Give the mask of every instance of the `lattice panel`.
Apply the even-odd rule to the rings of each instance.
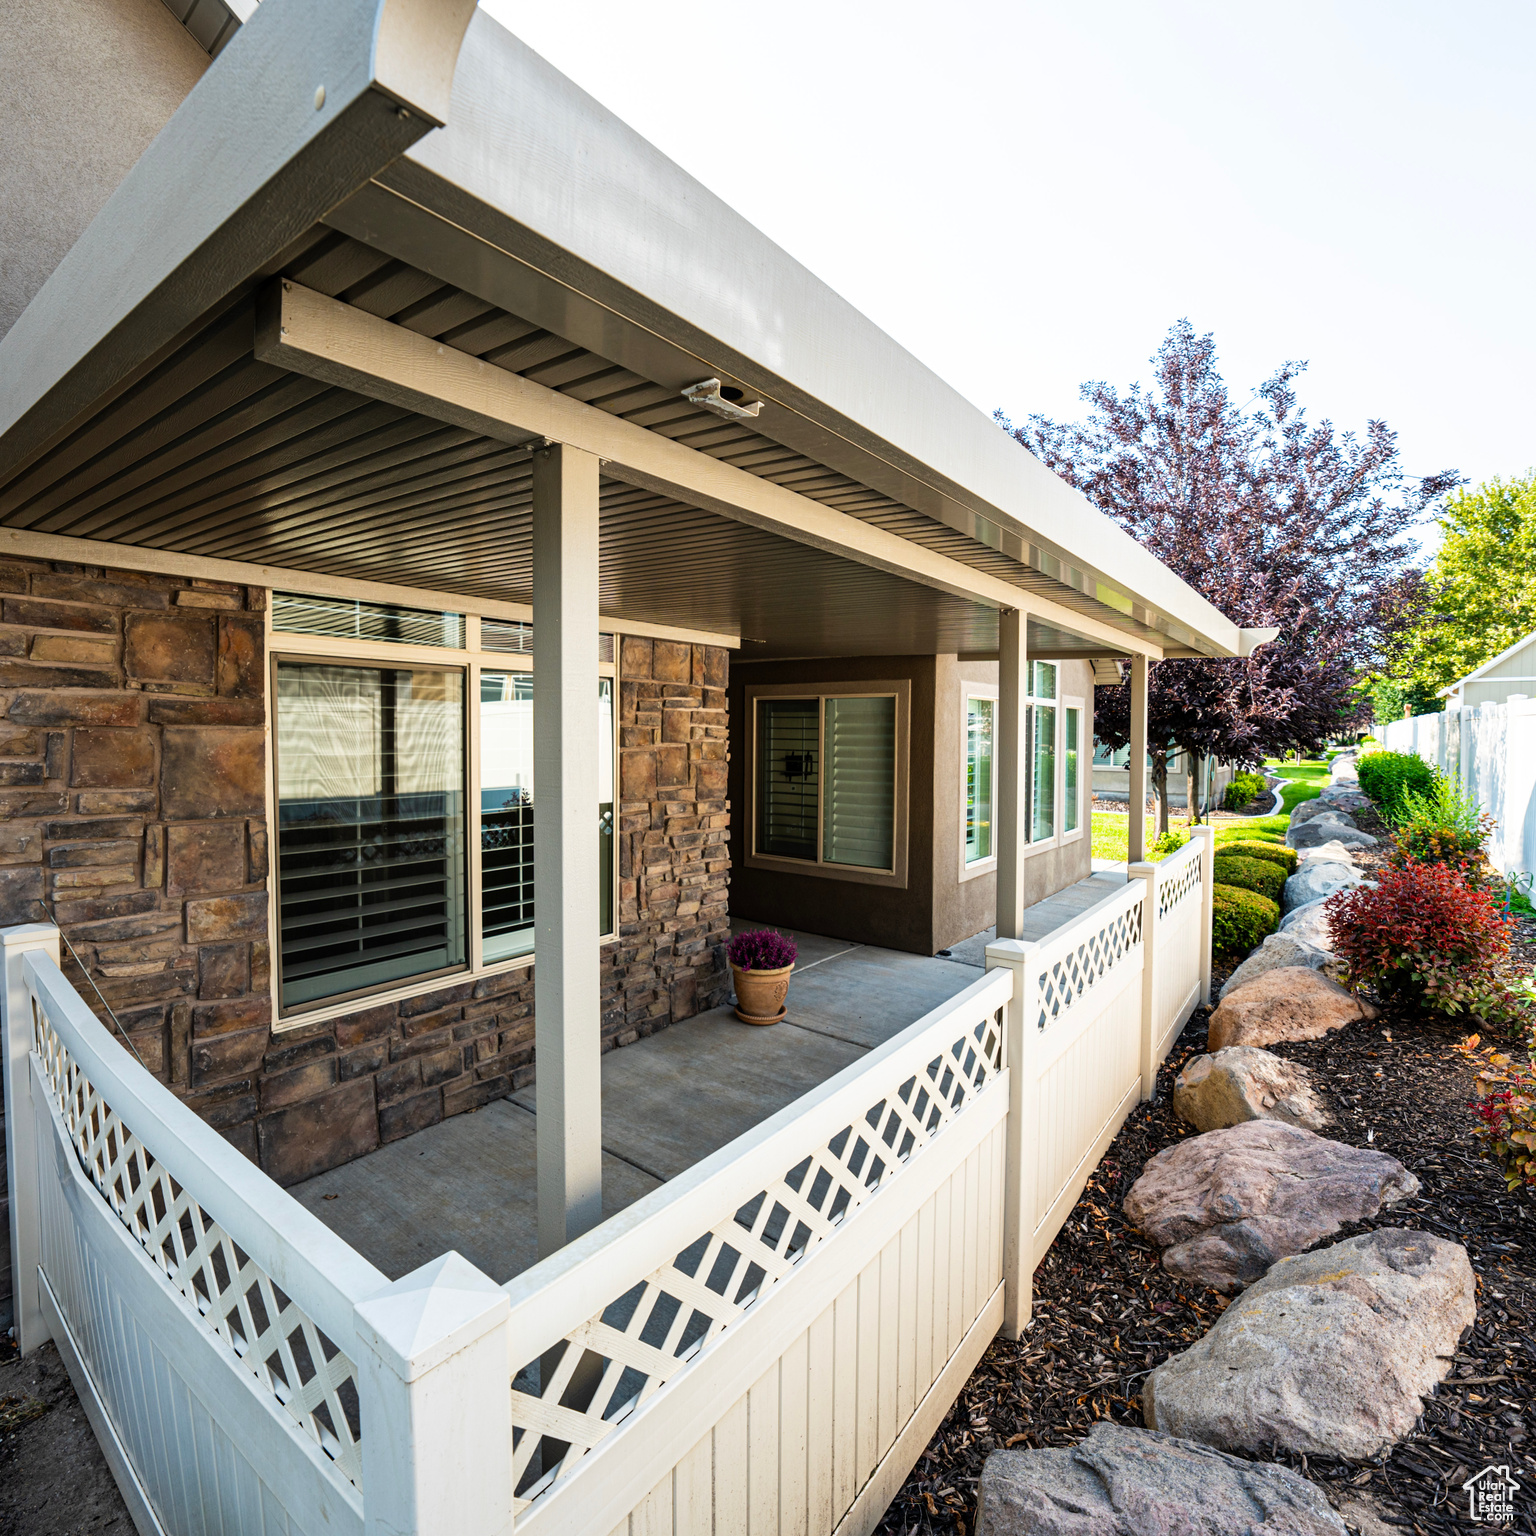
[[[1158,911],[1160,919],[1166,917],[1193,896],[1198,898],[1201,881],[1201,860],[1197,857],[1191,857],[1166,880],[1158,880]]]
[[[52,1095],[84,1171],[129,1232],[210,1329],[229,1345],[243,1367],[281,1403],[303,1433],[316,1442],[353,1484],[360,1484],[360,1422],[354,1365],[309,1318],[166,1171],[88,1079],[33,998],[34,1040]]]
[[[1079,1003],[1089,991],[1136,952],[1142,944],[1142,904],[1138,903],[1108,919],[1096,930],[1050,964],[1039,978],[1039,1010],[1036,1027],[1043,1031]]]
[[[734,1212],[727,1212],[663,1268],[629,1285],[604,1311],[545,1350],[514,1378],[513,1388],[515,1511],[522,1509],[572,1474],[583,1458],[655,1392],[710,1349],[725,1331],[905,1167],[1001,1071],[1003,1064],[1003,1009],[957,1029],[922,1070],[892,1084],[865,1112]]]

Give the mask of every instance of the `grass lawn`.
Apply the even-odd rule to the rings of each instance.
[[[1128,857],[1128,813],[1096,811],[1092,815],[1091,838],[1091,854],[1092,858],[1124,862]],[[1146,846],[1150,847],[1157,837],[1155,818],[1149,815],[1146,819]]]

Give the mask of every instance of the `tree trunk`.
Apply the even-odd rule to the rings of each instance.
[[[1187,758],[1188,768],[1186,776],[1186,809],[1187,819],[1191,825],[1201,819],[1199,797],[1200,759],[1191,754]]]
[[[1166,749],[1152,751],[1152,774],[1158,809],[1158,835],[1162,836],[1169,831],[1169,810],[1167,794],[1168,756]]]

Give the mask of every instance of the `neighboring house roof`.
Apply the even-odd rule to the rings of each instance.
[[[1500,680],[1489,676],[1499,666],[1536,641],[1536,631],[1532,631],[1519,639],[1480,666],[1454,682],[1439,690],[1439,696],[1447,696],[1457,691],[1469,683],[1487,678],[1492,681]],[[1510,682],[1526,680],[1510,677]]]
[[[437,438],[484,468],[479,503],[465,493],[428,526],[432,497],[399,484],[400,445],[383,441],[356,369],[344,381],[365,423],[346,446],[360,486],[390,485],[397,527],[431,526],[435,539],[350,533],[335,519],[300,539],[272,508],[297,471],[270,458],[230,468],[229,429],[199,416],[211,380],[228,380],[249,445],[279,432],[294,393],[250,396],[267,363],[304,372],[288,355],[249,360],[254,293],[278,272],[319,297],[318,332],[340,315],[364,350],[418,338],[482,360],[794,493],[796,531],[727,497],[668,490],[606,452],[605,513],[631,518],[632,582],[612,602],[731,606],[744,637],[765,633],[781,655],[796,625],[804,655],[833,641],[816,619],[830,603],[869,617],[869,645],[971,651],[995,648],[997,611],[1026,607],[1036,652],[1113,654],[1116,641],[1153,655],[1246,655],[1268,632],[1243,631],[853,307],[468,0],[263,0],[0,345],[0,521],[16,528],[302,566],[504,598],[519,589],[522,556],[494,520],[526,504],[513,437]],[[762,412],[722,425],[681,401],[681,391],[711,377]],[[693,592],[665,595],[666,569],[641,559],[660,530],[675,548],[702,552]],[[223,469],[216,497],[187,468],[213,453]],[[173,456],[163,434],[128,431],[129,419],[178,424]],[[146,511],[147,486],[165,489],[172,464],[175,496]],[[798,539],[793,557],[750,532]],[[781,562],[778,593],[762,585],[771,556]],[[531,335],[543,353],[527,362],[512,355]],[[709,520],[734,519],[728,540]]]

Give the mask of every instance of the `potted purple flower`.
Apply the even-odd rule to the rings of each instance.
[[[750,1024],[767,1025],[778,1023],[785,1015],[785,997],[797,954],[796,944],[788,936],[769,929],[740,932],[730,943],[727,952],[733,974],[738,1018]]]

